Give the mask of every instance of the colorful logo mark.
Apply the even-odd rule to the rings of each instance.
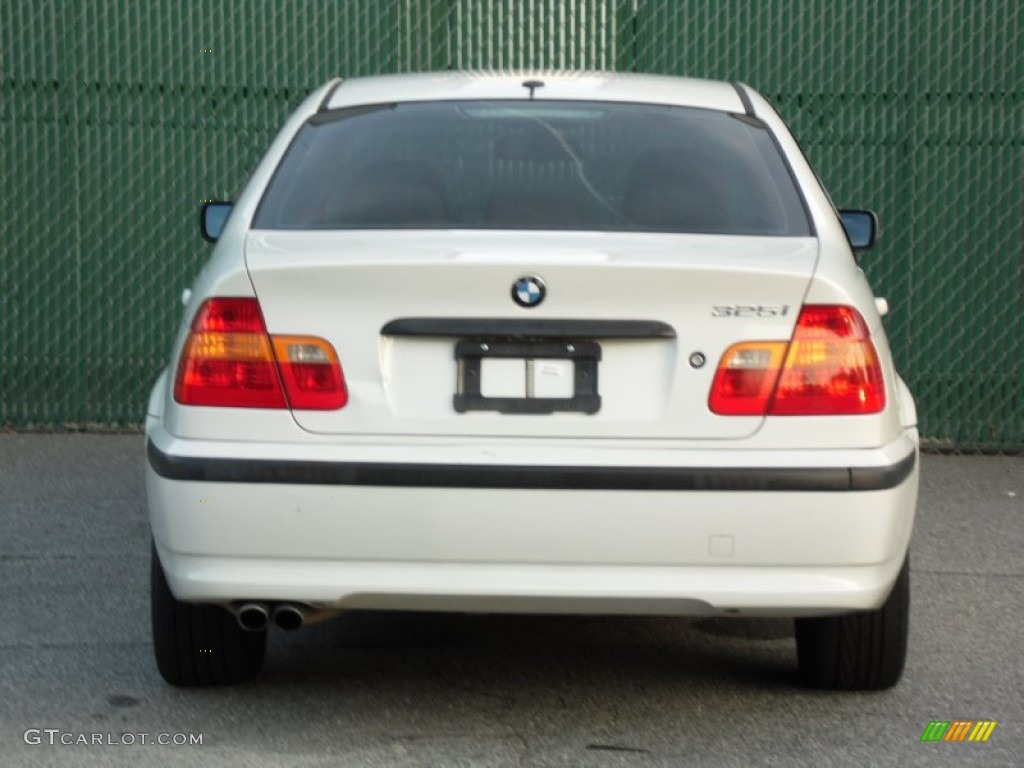
[[[951,741],[970,741],[983,742],[988,740],[997,724],[997,721],[982,720],[978,721],[931,721],[925,729],[920,740],[924,742]]]

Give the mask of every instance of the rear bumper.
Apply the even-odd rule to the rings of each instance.
[[[154,427],[149,433],[147,483],[154,538],[172,589],[179,599],[225,603],[238,600],[298,601],[323,609],[389,608],[431,610],[686,614],[730,612],[764,615],[802,615],[877,607],[887,595],[908,548],[917,496],[917,448],[912,430],[882,450],[833,452],[722,452],[731,465],[707,467],[709,452],[653,448],[612,453],[605,450],[562,451],[560,464],[534,450],[534,463],[504,461],[517,454],[463,447],[419,451],[432,462],[414,461],[407,445],[396,461],[386,461],[386,448],[355,450],[335,445],[304,446],[299,457],[293,445],[275,447],[179,440]]]
[[[877,607],[884,601],[902,565],[903,556],[878,564],[859,566],[758,567],[428,563],[410,561],[376,562],[195,556],[177,553],[158,545],[161,561],[178,599],[227,604],[240,601],[299,602],[317,610],[394,610],[517,613],[665,615],[689,616],[731,614],[750,616],[814,616]]]

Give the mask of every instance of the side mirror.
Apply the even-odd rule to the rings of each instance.
[[[874,244],[878,229],[878,221],[875,213],[868,210],[843,210],[838,212],[851,247],[856,251],[867,250]]]
[[[229,202],[216,201],[206,203],[201,207],[200,226],[202,237],[209,242],[215,242],[221,235],[233,207],[233,203]]]

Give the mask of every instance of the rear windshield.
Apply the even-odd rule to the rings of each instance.
[[[497,229],[631,231],[782,236],[807,236],[811,230],[798,191],[768,130],[756,120],[718,111],[649,105],[521,100],[517,101],[457,101],[392,104],[330,111],[313,117],[299,132],[267,189],[253,225],[260,229],[309,230],[391,229]]]

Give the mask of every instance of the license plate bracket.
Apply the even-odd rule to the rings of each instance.
[[[577,412],[595,415],[601,408],[601,398],[598,392],[598,363],[601,358],[601,344],[591,341],[517,341],[477,339],[459,341],[455,347],[455,357],[458,363],[458,379],[453,401],[454,409],[460,413],[472,411],[494,411],[505,414],[549,414],[557,412]],[[547,360],[571,360],[573,364],[573,393],[571,397],[531,397],[532,387],[526,386],[526,397],[488,397],[481,393],[482,367],[483,361],[488,358],[525,360],[527,364],[528,375],[533,376],[530,363]]]

